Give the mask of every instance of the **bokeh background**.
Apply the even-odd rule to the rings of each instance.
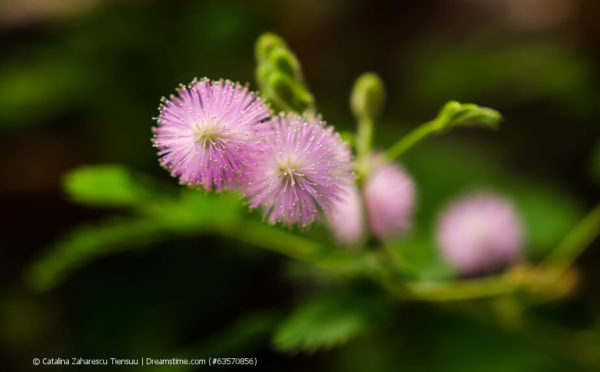
[[[384,148],[416,125],[432,118],[446,101],[453,99],[496,108],[505,118],[500,131],[461,130],[424,142],[403,160],[419,186],[421,225],[430,226],[435,209],[466,186],[524,184],[530,195],[544,194],[548,198],[528,199],[540,223],[530,226],[535,243],[530,256],[534,261],[598,201],[598,177],[594,177],[594,149],[600,134],[600,3],[595,0],[560,0],[304,1],[0,0],[0,155],[3,175],[0,190],[2,202],[0,332],[3,365],[12,371],[29,371],[32,357],[175,357],[186,353],[196,356],[257,356],[261,367],[276,370],[482,370],[541,371],[589,368],[565,349],[580,347],[561,343],[559,334],[549,341],[495,327],[461,313],[426,304],[396,305],[388,321],[340,347],[313,353],[275,352],[270,335],[275,323],[307,293],[321,287],[336,288],[331,282],[290,259],[212,234],[191,234],[164,239],[136,237],[135,248],[98,256],[54,287],[42,292],[32,290],[24,278],[25,269],[78,226],[91,225],[112,216],[128,216],[128,210],[85,206],[75,202],[62,190],[65,173],[84,164],[118,163],[159,180],[176,191],[176,182],[159,166],[149,138],[160,97],[195,77],[226,78],[255,85],[253,43],[262,32],[274,31],[283,37],[301,61],[307,82],[325,119],[342,131],[355,129],[348,105],[349,92],[356,77],[365,70],[378,72],[386,83],[387,107],[375,135],[376,146]],[[596,243],[578,260],[578,285],[567,298],[539,309],[548,323],[585,331],[598,339],[600,260]],[[444,271],[425,262],[432,252],[412,255],[418,275],[435,276]],[[112,250],[110,238],[104,245]]]

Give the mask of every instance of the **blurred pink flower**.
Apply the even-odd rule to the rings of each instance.
[[[437,231],[437,238],[439,247],[444,258],[463,274],[480,274],[504,267],[517,260],[522,251],[522,225],[516,211],[509,201],[495,195],[480,193],[463,197],[450,204],[443,212],[439,220]]]
[[[413,181],[409,175],[397,164],[389,163],[384,163],[382,159],[375,157],[373,168],[371,173],[364,184],[364,194],[366,209],[370,227],[373,234],[380,239],[384,239],[390,237],[399,235],[405,232],[413,225],[411,220],[415,204],[415,186]]]
[[[352,244],[357,242],[362,236],[364,228],[364,211],[362,197],[358,188],[354,183],[348,185],[344,196],[334,202],[331,212],[328,217],[329,225],[335,236],[339,241],[345,244]]]
[[[156,120],[159,125],[154,128],[153,144],[159,149],[160,163],[175,177],[179,178],[180,183],[201,186],[206,189],[221,189],[225,187],[236,187],[241,181],[240,176],[250,154],[258,149],[255,136],[266,127],[265,121],[270,117],[271,111],[260,96],[237,83],[226,80],[212,81],[205,78],[199,81],[195,80],[187,86],[181,85],[177,90],[177,95],[171,95],[169,99],[163,98],[159,108],[160,113]]]
[[[298,224],[302,226],[307,226],[320,217],[320,209],[326,213],[330,212],[333,204],[338,199],[344,197],[346,186],[353,179],[350,148],[331,127],[327,127],[319,118],[311,118],[294,115],[282,116],[272,119],[272,132],[264,133],[259,146],[247,168],[247,180],[244,190],[245,194],[250,200],[250,207],[263,207],[264,216],[270,223],[281,222],[286,225]]]

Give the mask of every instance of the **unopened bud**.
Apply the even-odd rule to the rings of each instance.
[[[458,126],[482,126],[497,129],[502,118],[501,114],[497,110],[468,103],[467,104],[463,104],[456,101],[450,101],[443,107],[438,116],[439,129],[443,129]]]
[[[278,36],[272,33],[263,33],[257,40],[255,46],[255,52],[256,58],[259,63],[268,59],[272,51],[276,47],[280,47],[285,48],[286,46],[285,42]]]
[[[270,77],[268,84],[275,96],[274,99],[275,102],[284,102],[294,110],[298,112],[303,112],[313,103],[313,96],[305,90],[303,86],[286,75],[279,72],[273,72]]]
[[[288,50],[284,48],[278,47],[273,48],[269,57],[272,64],[275,70],[284,74],[288,76],[292,79],[296,81],[301,81],[302,77],[300,65],[296,57]]]
[[[357,79],[352,90],[350,103],[353,114],[359,119],[369,119],[373,120],[379,115],[383,108],[385,100],[385,95],[384,86],[382,81],[376,73],[365,73]]]

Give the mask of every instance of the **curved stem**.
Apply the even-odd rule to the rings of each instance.
[[[414,129],[398,141],[388,149],[385,153],[388,159],[392,161],[396,159],[414,145],[429,135],[439,130],[439,126],[438,119],[434,119],[421,125]]]
[[[575,226],[559,244],[545,259],[544,266],[552,269],[556,278],[559,278],[577,258],[594,240],[600,233],[600,204],[599,204]]]

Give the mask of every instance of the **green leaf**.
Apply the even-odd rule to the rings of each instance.
[[[148,219],[112,219],[96,225],[79,227],[53,245],[45,256],[31,265],[25,272],[25,279],[30,288],[38,291],[42,291],[50,289],[61,283],[72,271],[99,258],[115,252],[156,243],[164,237],[165,231],[156,221]]]
[[[243,205],[238,195],[226,193],[212,194],[199,190],[193,189],[184,189],[176,199],[159,202],[154,201],[148,203],[143,206],[142,212],[146,215],[152,216],[163,225],[173,231],[181,233],[199,233],[207,229],[215,229],[224,228],[239,223],[244,211]]]
[[[73,170],[66,175],[64,179],[64,189],[71,199],[80,203],[95,206],[110,206],[114,207],[135,206],[153,199],[160,197],[160,193],[154,188],[152,183],[146,178],[133,172],[122,166],[116,165],[105,164],[103,165],[96,165],[86,166]]]
[[[134,203],[138,215],[127,218],[115,218],[92,225],[78,227],[50,247],[46,255],[30,266],[26,274],[26,280],[30,287],[40,291],[49,289],[61,283],[71,272],[100,258],[120,251],[148,246],[174,235],[197,235],[211,231],[234,231],[241,218],[241,204],[238,196],[227,194],[209,195],[197,190],[184,190],[178,198],[141,199],[137,201],[129,197],[127,192],[115,193],[116,187],[97,190],[92,193],[85,193],[86,201],[93,194],[93,200],[99,200],[107,206],[106,200],[110,200],[112,206],[129,205]],[[99,183],[110,184],[105,180],[101,179],[100,175],[130,175],[124,168],[117,168],[120,172],[93,172],[95,168],[91,167],[84,172],[85,176],[80,178],[88,181],[97,178]],[[125,182],[112,182],[112,186],[128,184]],[[129,179],[114,177],[112,181]],[[127,196],[117,199],[114,195]],[[102,194],[102,190],[108,190],[106,195]],[[130,190],[124,186],[121,190]],[[135,204],[144,201],[140,206]],[[149,190],[143,189],[141,193]]]
[[[280,324],[274,335],[273,344],[277,350],[290,352],[307,351],[311,352],[320,349],[329,349],[344,343],[381,321],[386,309],[386,304],[379,296],[367,295],[360,293],[344,293],[342,294],[333,294],[311,300],[302,305]]]

